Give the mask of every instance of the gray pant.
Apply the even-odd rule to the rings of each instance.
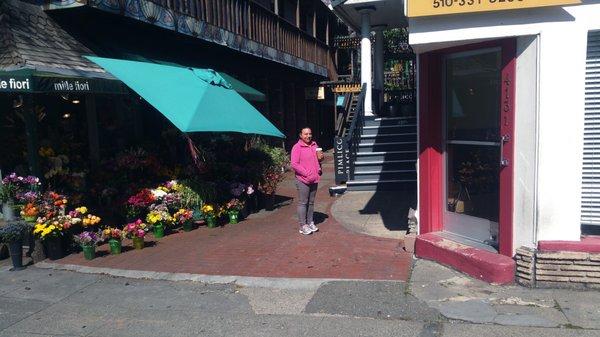
[[[301,226],[305,224],[309,224],[313,222],[314,206],[314,202],[318,185],[317,183],[310,184],[306,184],[296,179],[296,186],[298,190],[299,197],[297,209],[298,217],[299,222]]]

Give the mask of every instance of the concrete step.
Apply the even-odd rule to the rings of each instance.
[[[356,153],[356,160],[361,161],[374,161],[397,160],[406,160],[411,159],[416,160],[417,156],[417,150],[403,150],[401,151],[391,151],[369,152],[360,152],[360,151]]]
[[[399,125],[416,124],[416,117],[385,117],[381,118],[366,118],[364,126],[390,126]]]
[[[365,140],[364,142],[360,142],[359,145],[358,152],[363,153],[376,152],[399,151],[406,151],[411,150],[416,151],[417,147],[417,143],[416,139],[407,141],[394,141],[394,140],[382,142],[383,141],[377,141],[370,139],[372,140]]]
[[[354,161],[355,171],[371,171],[394,170],[415,170],[416,163],[416,159],[408,159],[404,160],[397,160],[375,161]]]
[[[514,280],[516,262],[510,257],[491,252],[483,249],[470,246],[444,238],[438,231],[417,236],[415,247],[415,256],[434,261],[449,266],[469,275],[487,282],[497,284],[511,284]]]
[[[416,124],[409,124],[405,125],[400,125],[378,126],[364,126],[362,135],[392,134],[399,134],[412,133],[416,134]]]
[[[362,134],[360,138],[362,142],[366,142],[383,143],[392,141],[395,142],[417,141],[417,136],[416,132],[406,132],[404,133],[382,134],[376,134],[368,135]]]
[[[347,191],[362,191],[397,190],[414,190],[416,187],[416,180],[409,179],[405,180],[373,180],[359,181],[353,180],[347,182]]]
[[[354,176],[354,181],[362,181],[385,180],[416,180],[417,176],[415,169],[401,170],[366,170],[363,169],[355,171]]]

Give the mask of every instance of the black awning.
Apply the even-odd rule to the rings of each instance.
[[[94,55],[90,50],[66,32],[57,24],[38,6],[16,0],[1,0],[0,5],[0,92],[52,92],[63,93],[67,92],[121,94],[128,93],[127,87],[118,80],[93,63],[83,57],[83,55]]]

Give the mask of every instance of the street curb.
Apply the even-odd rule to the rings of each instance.
[[[145,271],[83,266],[79,265],[51,263],[42,261],[35,264],[34,266],[42,269],[64,270],[89,274],[101,274],[136,279],[164,280],[169,281],[188,281],[205,283],[210,284],[233,284],[245,287],[282,289],[301,290],[316,290],[322,285],[328,282],[342,281],[349,282],[392,282],[407,283],[403,281],[393,280],[340,279],[330,278],[287,278],[265,277],[239,276],[214,275],[183,273],[176,273]]]

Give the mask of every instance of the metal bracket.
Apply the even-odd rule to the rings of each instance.
[[[503,156],[503,151],[504,143],[510,141],[510,136],[508,135],[502,135],[500,139],[500,166],[502,167],[506,167],[510,165],[510,163],[508,159]]]

